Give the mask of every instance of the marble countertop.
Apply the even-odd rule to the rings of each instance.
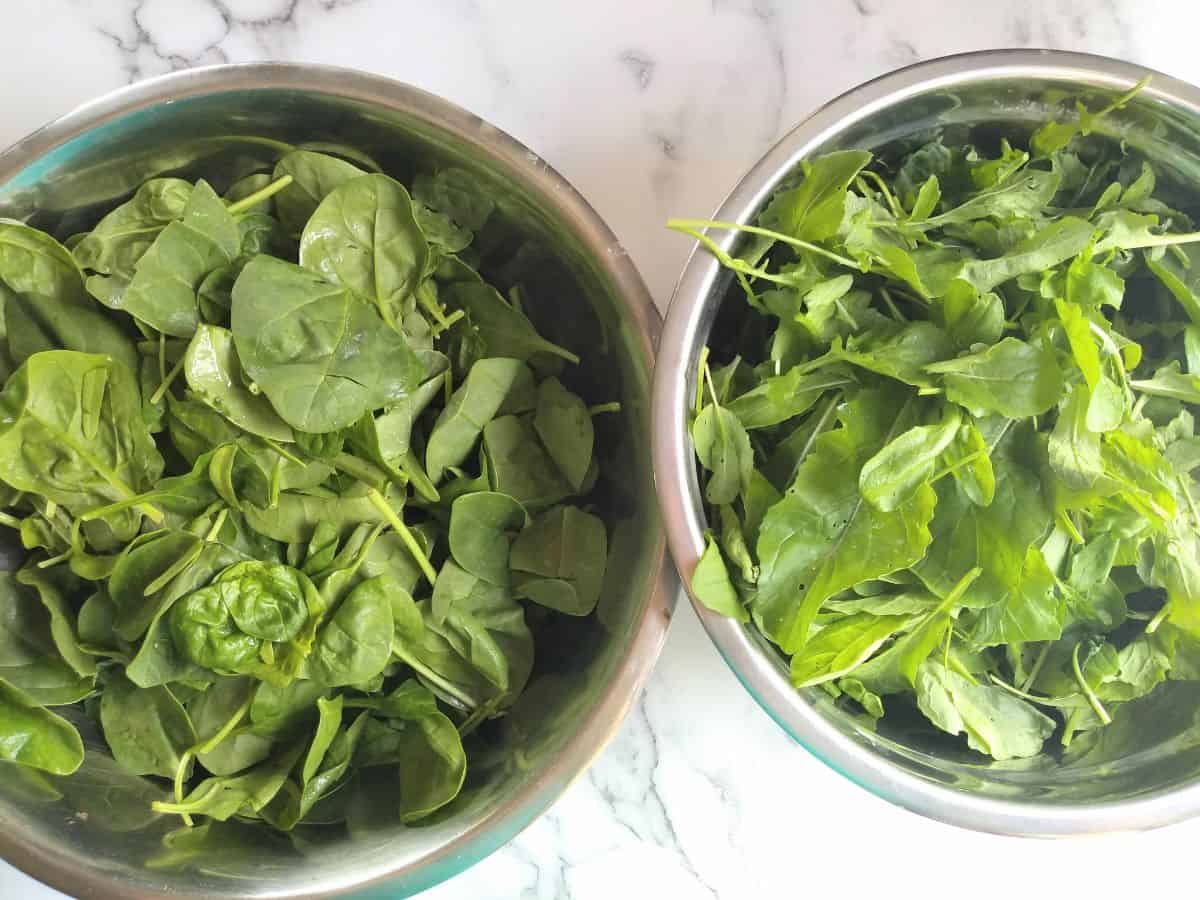
[[[662,226],[669,215],[706,216],[745,169],[788,128],[824,101],[860,82],[912,61],[966,50],[1007,46],[1057,47],[1125,57],[1200,84],[1194,33],[1200,14],[1193,0],[847,0],[357,0],[6,0],[0,41],[0,145],[5,145],[79,103],[130,81],[188,66],[269,58],[355,66],[410,82],[471,109],[524,141],[572,181],[602,214],[627,247],[663,307],[689,246]],[[866,794],[798,748],[760,711],[721,662],[686,603],[681,603],[659,666],[624,728],[593,768],[545,816],[505,848],[466,873],[422,896],[428,900],[610,900],[614,897],[739,900],[838,892],[1009,899],[1016,884],[1038,896],[1114,896],[1147,882],[1188,877],[1200,821],[1152,833],[1050,843],[974,834],[920,819]],[[0,898],[45,900],[58,896],[0,862]]]

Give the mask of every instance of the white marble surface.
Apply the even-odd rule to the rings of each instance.
[[[1121,56],[1200,83],[1200,56],[1195,49],[1200,10],[1193,0],[603,0],[75,0],[5,0],[0,31],[0,144],[5,144],[88,98],[129,81],[190,65],[271,58],[357,66],[414,83],[472,109],[522,139],[574,182],[624,240],[659,302],[664,305],[688,247],[661,227],[668,215],[705,215],[769,144],[816,105],[863,80],[917,59],[972,49],[1022,45],[1079,49]],[[424,895],[429,900],[670,898],[676,900],[872,894],[928,897],[1115,896],[1143,885],[1189,879],[1200,821],[1149,834],[1055,843],[1015,840],[958,831],[891,808],[843,780],[791,743],[747,697],[712,649],[688,607],[681,605],[664,655],[642,701],[600,761],[548,814],[507,847],[467,873]],[[0,899],[60,897],[0,863]]]

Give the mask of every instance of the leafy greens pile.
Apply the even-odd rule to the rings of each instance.
[[[796,687],[820,686],[870,726],[888,711],[908,721],[916,714],[995,760],[1036,756],[1053,735],[1063,747],[1111,722],[1114,708],[1147,695],[1166,679],[1200,679],[1200,517],[1193,474],[1200,460],[1192,406],[1200,403],[1200,232],[1156,191],[1155,169],[1113,141],[1089,135],[1126,97],[1104,110],[1044,125],[1022,140],[974,141],[970,132],[950,133],[887,158],[849,149],[810,160],[775,193],[752,226],[685,220],[671,226],[698,239],[733,274],[745,302],[725,303],[700,362],[691,429],[712,527],[690,584],[697,599],[716,612],[752,623],[787,656]],[[702,229],[743,231],[737,255],[726,253]]]
[[[174,793],[153,804],[163,814],[263,820],[278,829],[340,822],[355,774],[375,766],[398,770],[397,816],[411,822],[444,806],[460,792],[468,765],[462,737],[511,707],[529,680],[535,652],[532,623],[558,615],[587,616],[596,606],[607,559],[607,527],[583,505],[597,478],[592,416],[617,404],[590,408],[558,379],[576,356],[542,337],[521,309],[518,287],[506,299],[468,264],[494,203],[459,169],[417,176],[413,189],[333,155],[297,149],[218,194],[207,182],[155,177],[84,233],[59,241],[21,222],[0,219],[0,290],[4,327],[0,350],[0,522],[17,531],[28,556],[18,571],[0,573],[0,759],[62,776],[78,769],[85,753],[75,722],[95,721],[116,762],[130,773],[170,779]]]

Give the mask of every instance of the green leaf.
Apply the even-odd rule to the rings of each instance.
[[[513,542],[508,562],[514,573],[514,586],[517,596],[526,597],[544,606],[569,615],[584,616],[591,613],[599,600],[607,564],[608,540],[604,522],[596,516],[567,505],[551,508],[530,521]]]
[[[492,584],[508,586],[510,582],[509,561],[511,543],[527,521],[526,512],[519,502],[504,494],[491,492],[477,492],[463,495],[454,500],[451,509],[448,537],[450,551],[456,563],[466,571]]]
[[[440,295],[450,307],[463,310],[476,328],[483,343],[483,355],[491,357],[507,357],[526,361],[538,354],[544,353],[559,357],[571,363],[578,363],[579,359],[575,354],[542,338],[528,318],[520,311],[509,305],[494,287],[480,281],[458,281],[447,286]]]
[[[250,433],[276,441],[289,442],[293,439],[292,429],[279,416],[264,395],[251,391],[246,384],[231,332],[219,326],[202,324],[198,327],[189,344],[184,359],[184,373],[189,387],[195,396],[228,419],[239,428]]]
[[[737,417],[744,429],[758,429],[778,424],[808,411],[828,391],[851,386],[856,383],[849,375],[832,367],[806,374],[801,365],[782,375],[766,378],[752,389],[729,402],[727,411]]]
[[[938,424],[913,427],[896,437],[863,464],[859,477],[859,488],[864,500],[884,512],[890,512],[909,500],[923,483],[932,475],[939,458],[957,436],[962,416],[952,407],[948,407]]]
[[[203,815],[223,822],[234,816],[251,816],[257,814],[275,797],[304,749],[304,744],[296,744],[240,775],[212,777],[204,780],[189,793],[182,802],[155,802],[152,808],[161,813]]]
[[[731,582],[730,577],[717,542],[711,534],[706,536],[706,547],[695,568],[690,583],[690,588],[694,597],[707,608],[716,613],[743,622],[749,620],[749,615]]]
[[[84,748],[80,737],[74,726],[61,717],[34,704],[22,693],[4,681],[0,681],[0,759],[58,775],[70,775],[80,767],[84,758]]]
[[[393,624],[389,592],[394,585],[386,575],[366,580],[353,589],[319,632],[310,661],[312,679],[332,687],[367,682],[381,672],[390,658]]]
[[[133,277],[115,305],[156,330],[177,337],[191,337],[199,323],[198,292],[203,281],[213,271],[232,262],[240,250],[241,238],[236,221],[227,211],[225,205],[206,182],[200,180],[192,192],[180,219],[169,223],[135,264]]]
[[[929,544],[935,497],[928,485],[920,486],[911,499],[890,512],[879,511],[864,501],[857,486],[863,463],[911,423],[911,402],[903,402],[903,391],[889,390],[862,390],[841,414],[841,427],[818,437],[814,450],[801,465],[785,497],[767,513],[756,548],[761,570],[753,611],[764,632],[790,654],[803,648],[812,623],[825,600],[861,581],[905,568],[920,560]]]
[[[393,403],[415,390],[423,378],[423,366],[401,335],[389,328],[372,308],[345,289],[329,283],[299,267],[262,255],[247,263],[233,290],[232,330],[237,351],[246,372],[260,387],[282,419],[293,427],[311,433],[323,433],[350,426],[368,411]]]
[[[819,241],[829,238],[836,234],[842,222],[846,193],[849,186],[872,158],[870,153],[859,150],[847,150],[831,153],[801,164],[804,178],[798,187],[777,194],[762,214],[761,222],[764,226],[804,240]]]
[[[575,394],[567,390],[556,378],[550,377],[541,382],[537,390],[537,402],[533,422],[535,430],[550,456],[574,491],[581,491],[592,459],[594,432],[591,417],[585,403]]]
[[[1079,491],[1089,489],[1103,473],[1100,436],[1089,428],[1087,420],[1089,395],[1085,384],[1077,384],[1072,390],[1061,410],[1053,430],[1048,440],[1048,456],[1051,469],[1070,489]]]
[[[1042,344],[1034,345],[1009,337],[985,350],[926,366],[926,371],[942,376],[948,399],[961,405],[977,416],[992,412],[1011,418],[1021,418],[1043,414],[1056,404],[1062,393],[1062,376],[1052,349]]]
[[[4,301],[4,326],[13,362],[19,365],[32,355],[43,350],[66,349],[98,354],[108,354],[136,373],[139,363],[134,346],[118,324],[99,310],[86,294],[80,271],[70,252],[47,234],[15,221],[0,219],[0,296]]]
[[[1027,702],[996,686],[972,683],[966,677],[930,658],[921,666],[917,678],[917,702],[920,709],[935,726],[950,734],[965,734],[969,746],[998,760],[1032,757],[1039,753],[1045,740],[1055,729],[1054,722]]]
[[[40,494],[77,514],[98,506],[129,499],[151,487],[162,470],[162,460],[142,419],[137,387],[129,370],[109,357],[63,350],[38,353],[21,366],[0,392],[0,479],[15,488]]]
[[[753,452],[747,433],[736,415],[728,408],[712,404],[704,407],[691,426],[692,440],[701,464],[711,473],[704,493],[710,504],[729,504],[748,488],[754,461]]]
[[[484,428],[496,415],[505,399],[523,375],[528,375],[528,367],[517,359],[496,358],[479,360],[472,366],[463,383],[454,393],[439,415],[429,436],[425,457],[426,470],[432,482],[439,482],[448,468],[462,463],[479,440]]]
[[[155,178],[143,183],[131,198],[108,213],[74,247],[72,252],[80,267],[127,281],[133,278],[135,266],[166,225],[181,218],[193,191],[192,183],[176,178]]]
[[[1146,266],[1167,288],[1180,305],[1191,322],[1200,325],[1200,246],[1191,244],[1172,248],[1153,249],[1145,252]]]
[[[906,225],[925,229],[938,228],[953,224],[959,224],[985,218],[1003,220],[1011,218],[1029,218],[1041,212],[1058,191],[1061,178],[1056,170],[1027,169],[1004,180],[992,187],[979,191],[962,203],[933,218],[909,221]]]
[[[337,157],[307,150],[297,150],[286,154],[276,163],[272,180],[277,180],[288,174],[294,180],[274,198],[277,212],[284,226],[295,235],[300,233],[325,197],[342,184],[364,174],[363,170]]]
[[[835,344],[829,355],[866,370],[918,387],[931,387],[934,381],[925,372],[933,363],[953,357],[954,347],[946,333],[930,322],[913,322],[898,328],[882,329],[878,332],[865,334],[850,341],[844,350]]]
[[[571,490],[537,440],[532,425],[524,418],[513,416],[502,416],[487,423],[484,429],[484,447],[488,462],[492,490],[509,495],[528,510],[533,511],[559,502],[571,494]]]
[[[1093,226],[1084,220],[1068,216],[1048,224],[1029,238],[1018,244],[1005,256],[993,259],[969,260],[963,263],[958,277],[967,281],[981,292],[989,291],[1003,283],[1024,274],[1046,271],[1079,254],[1091,241],[1094,230]]]
[[[101,697],[100,719],[106,741],[117,763],[132,775],[156,775],[172,779],[183,762],[183,756],[196,742],[196,733],[188,716],[181,705],[166,687],[140,688],[119,674],[107,682]]]
[[[866,661],[882,646],[913,620],[909,616],[863,614],[849,616],[821,629],[791,661],[791,679],[796,688],[806,687],[834,680],[852,671]]]
[[[327,194],[307,222],[300,244],[299,259],[301,265],[318,273],[329,282],[344,286],[375,304],[387,322],[396,322],[403,304],[414,292],[428,265],[429,246],[414,216],[413,204],[403,185],[386,175],[371,174],[348,179]]]

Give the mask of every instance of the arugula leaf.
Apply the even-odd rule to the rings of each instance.
[[[858,150],[805,160],[764,205],[754,224],[672,220],[735,275],[702,366],[690,425],[710,528],[689,586],[696,601],[756,628],[788,657],[797,687],[816,686],[874,720],[885,716],[881,696],[903,694],[937,731],[966,736],[966,745],[999,760],[1033,757],[1056,728],[1064,745],[1111,722],[1111,710],[1200,670],[1189,647],[1200,634],[1200,508],[1193,479],[1200,457],[1191,407],[1200,404],[1200,239],[1188,218],[1159,197],[1155,169],[1133,149],[1103,135],[1074,147],[1142,85],[1095,113],[1079,104],[1077,120],[1045,123],[1026,141],[999,134],[999,154],[985,155],[955,127],[916,148],[891,144],[879,160]],[[696,228],[740,231],[738,255],[727,255]]]
[[[813,451],[803,463],[785,497],[766,513],[757,546],[761,569],[753,611],[764,632],[791,654],[803,647],[813,621],[825,600],[863,580],[894,572],[920,561],[931,538],[929,524],[933,517],[935,499],[933,489],[921,484],[911,499],[889,512],[878,510],[865,502],[857,486],[864,463],[911,422],[911,402],[905,403],[896,389],[862,391],[841,413],[841,427],[818,437]]]

